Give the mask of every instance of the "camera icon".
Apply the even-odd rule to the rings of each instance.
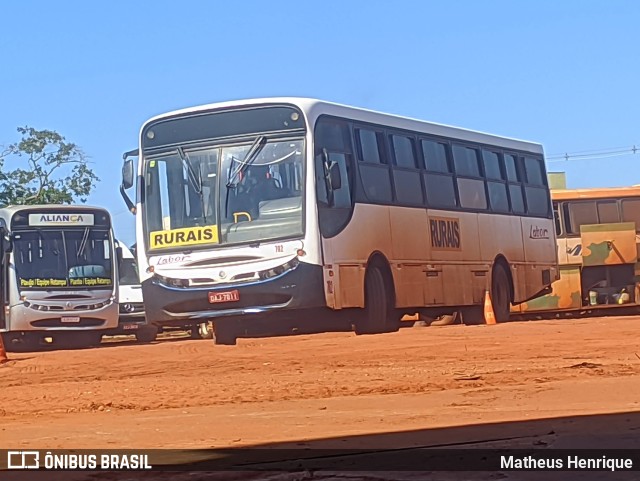
[[[39,460],[39,451],[7,451],[7,469],[39,469],[40,465]]]

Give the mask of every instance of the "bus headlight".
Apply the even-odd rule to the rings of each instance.
[[[172,287],[184,288],[189,287],[189,280],[185,279],[179,279],[171,278],[160,275],[156,273],[155,277],[159,283],[167,286]]]
[[[102,302],[90,305],[88,307],[90,310],[99,309],[108,305],[111,304],[112,301],[111,300],[107,300]]]
[[[26,301],[22,304],[26,307],[36,310],[41,311],[47,311],[49,310],[49,306],[38,304],[33,303]]]
[[[295,257],[283,265],[277,267],[259,272],[258,275],[261,280],[264,280],[279,276],[280,275],[292,270],[296,268],[299,263],[298,257]]]

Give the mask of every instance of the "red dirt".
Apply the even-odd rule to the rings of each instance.
[[[556,447],[599,446],[597,436],[608,429],[616,434],[608,440],[618,447],[640,447],[631,429],[638,429],[640,401],[640,317],[613,317],[605,318],[507,323],[493,326],[458,326],[408,328],[392,334],[356,337],[351,332],[239,340],[237,346],[215,346],[212,341],[164,340],[148,345],[113,341],[94,349],[29,353],[9,353],[10,361],[0,367],[0,444],[12,448],[207,448],[291,442],[295,445],[331,446],[372,447],[465,443],[474,444],[517,435],[526,446],[555,429],[556,435],[543,441]],[[568,416],[593,415],[588,428]],[[624,419],[601,415],[626,412]],[[379,434],[405,432],[391,437]]]

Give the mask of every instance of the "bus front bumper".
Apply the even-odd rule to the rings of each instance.
[[[293,310],[327,306],[324,295],[322,267],[301,262],[293,269],[280,275],[264,280],[253,282],[230,284],[223,284],[204,288],[200,287],[192,287],[184,288],[165,285],[155,278],[148,279],[142,283],[147,319],[154,324],[173,326],[186,326],[212,319],[258,315],[274,311]]]
[[[8,331],[67,331],[90,330],[102,330],[117,327],[118,319],[118,307],[116,302],[111,302],[105,306],[92,310],[80,310],[66,311],[60,310],[38,311],[21,304],[11,306],[8,327]]]

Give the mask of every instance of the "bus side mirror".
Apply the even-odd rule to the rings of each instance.
[[[121,267],[123,260],[123,252],[122,247],[118,246],[117,248],[116,246],[116,257],[119,269]]]
[[[131,188],[134,184],[134,164],[132,159],[127,159],[127,157],[136,151],[132,151],[124,154],[124,163],[122,169],[122,181],[120,187],[120,192],[123,199],[129,211],[135,215],[136,213],[136,209],[135,204],[131,200],[127,194],[126,190]]]
[[[11,236],[7,230],[4,226],[0,226],[0,239],[2,254],[8,254],[12,252],[13,246],[13,242]]]
[[[334,162],[330,165],[329,172],[331,188],[334,190],[339,190],[341,187],[341,175],[339,167],[339,164]]]
[[[128,159],[124,161],[122,169],[122,185],[125,190],[133,187],[134,183],[134,167],[132,159]]]

